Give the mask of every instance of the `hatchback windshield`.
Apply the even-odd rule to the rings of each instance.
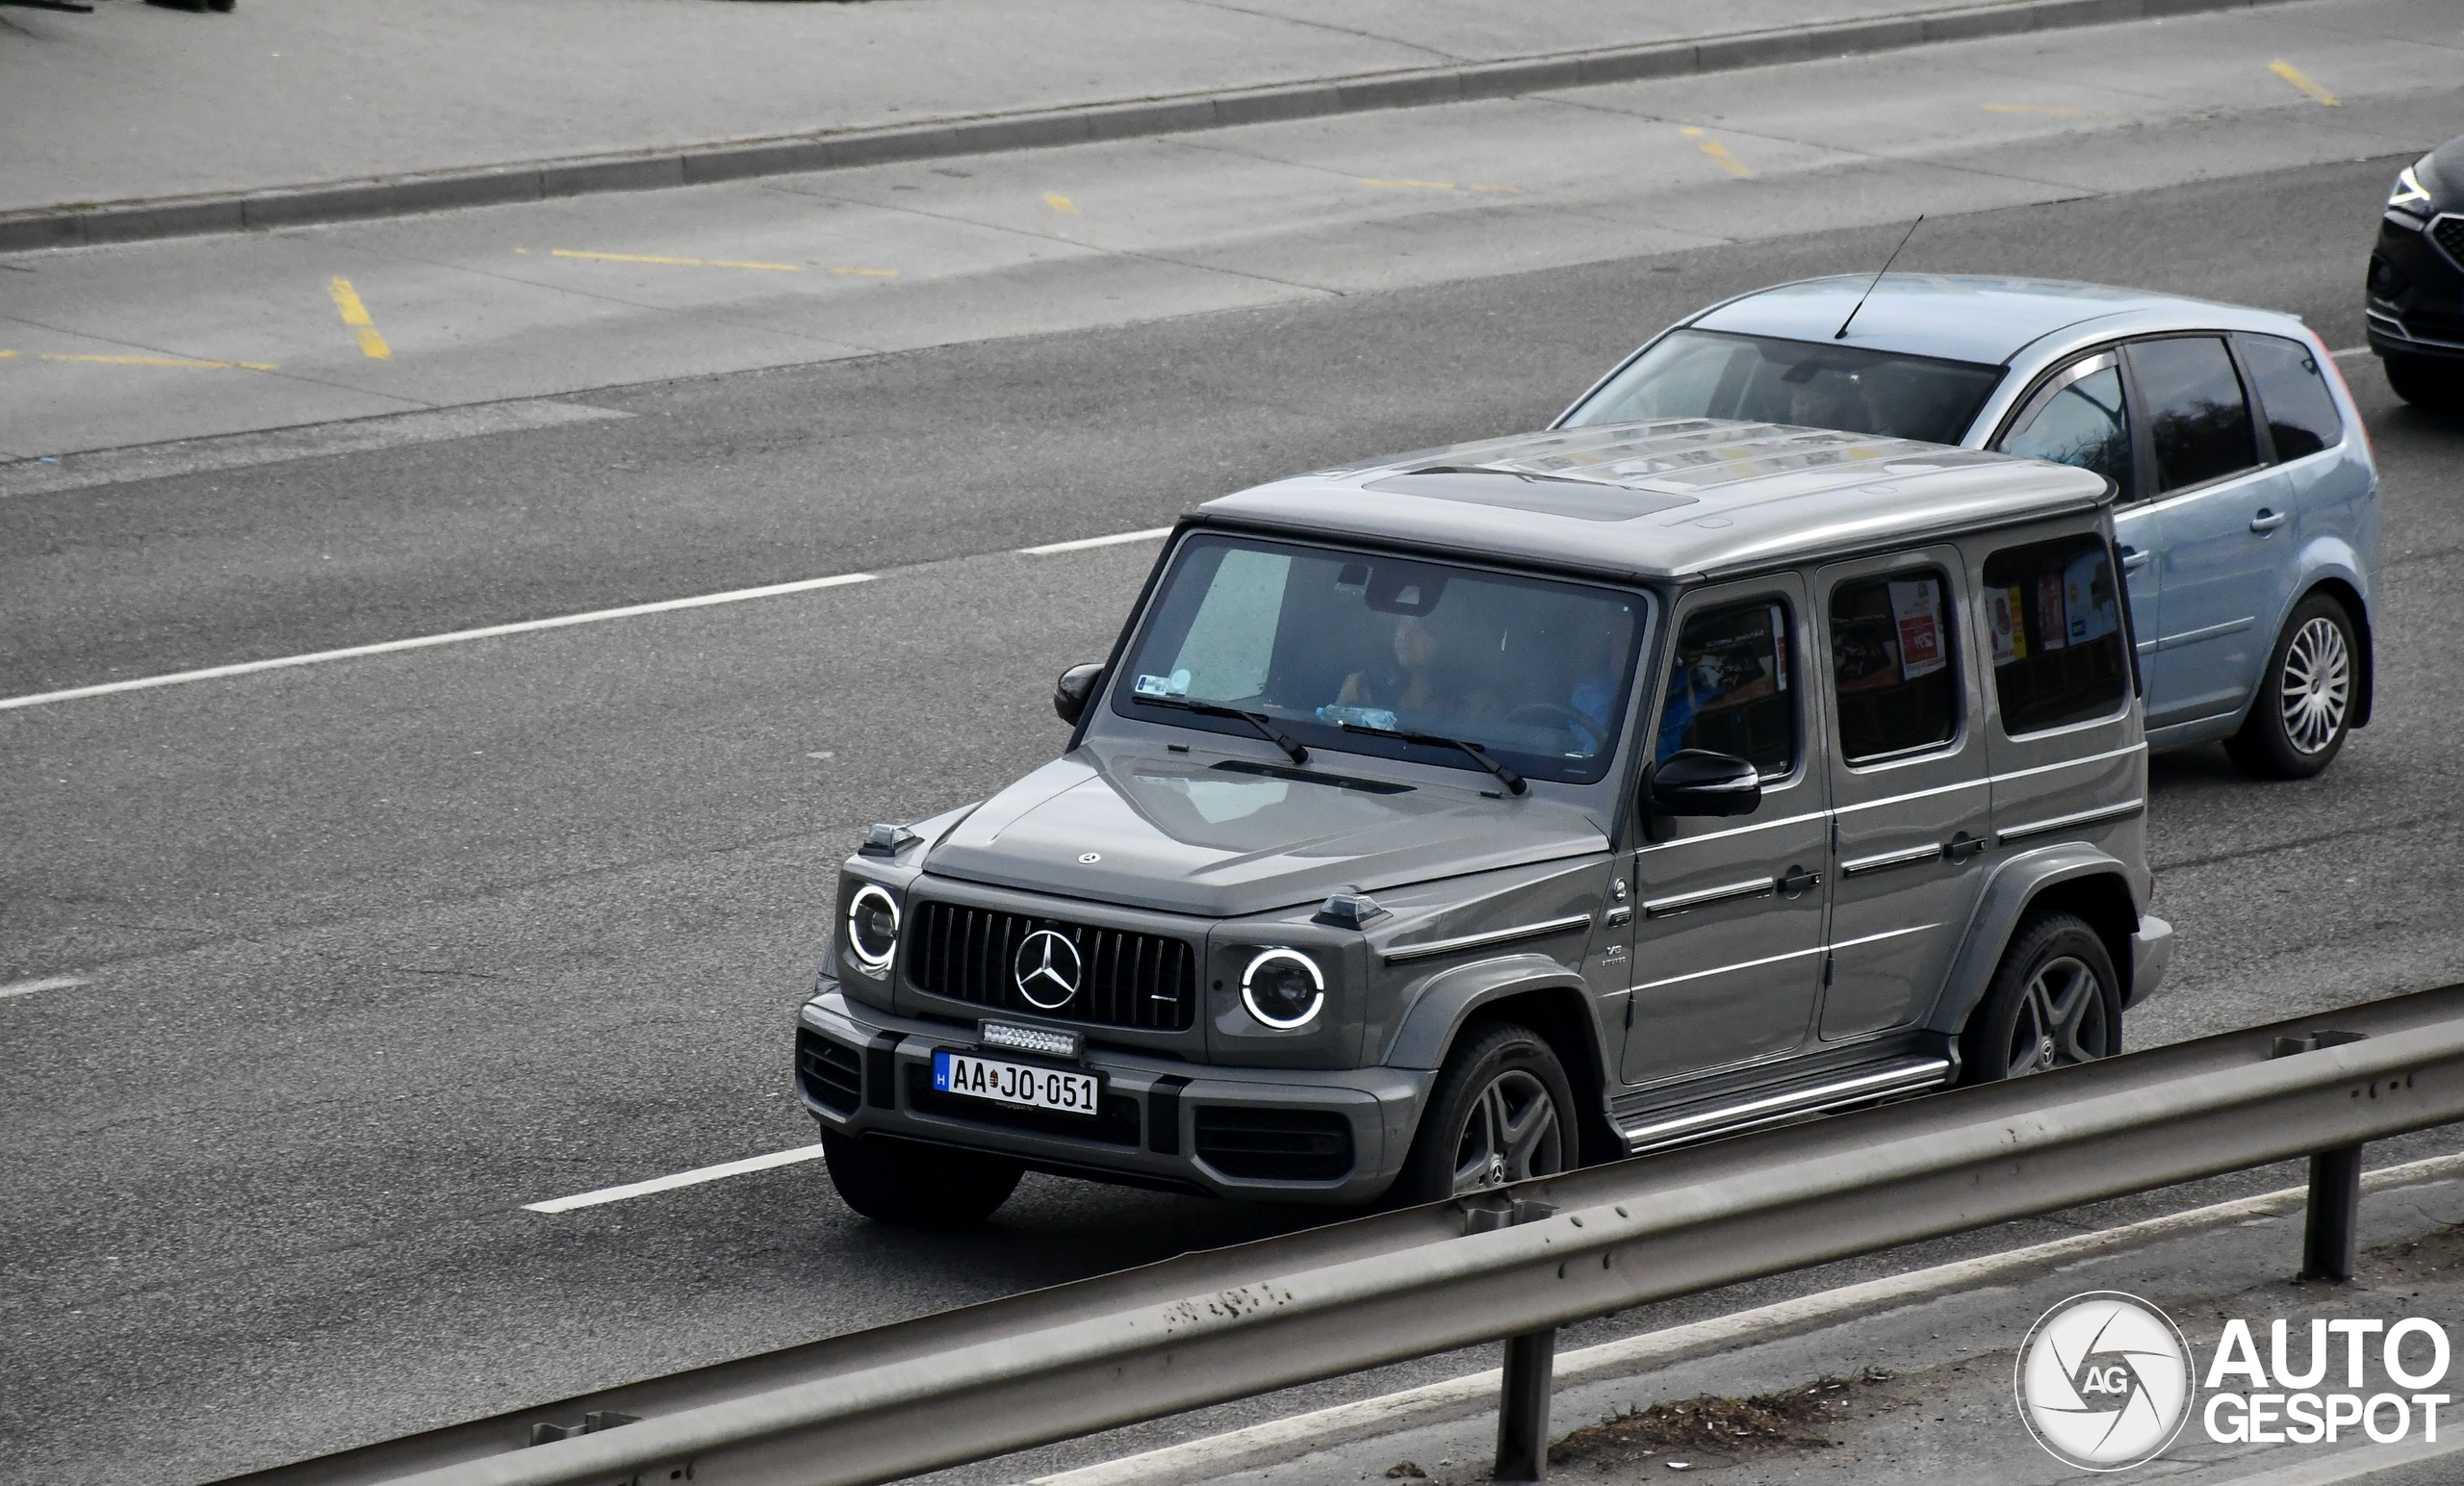
[[[1614,752],[1647,601],[1639,595],[1445,564],[1203,533],[1183,543],[1113,697],[1118,715],[1247,735],[1262,733],[1257,721],[1191,711],[1192,703],[1243,711],[1301,744],[1475,770],[1484,768],[1475,751],[1532,779],[1588,783],[1602,777]]]
[[[1564,420],[1568,427],[1672,417],[1732,419],[1889,436],[1957,446],[2004,372],[1997,367],[1787,340],[1685,329],[1667,334]]]

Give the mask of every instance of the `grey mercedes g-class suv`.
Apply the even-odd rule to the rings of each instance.
[[[988,800],[904,827],[880,826],[843,869],[829,961],[799,1020],[796,1074],[837,1190],[857,1212],[894,1223],[957,1224],[988,1216],[1028,1169],[1229,1196],[1336,1204],[1424,1200],[1790,1119],[2109,1055],[2166,968],[2171,930],[2149,912],[2139,679],[2102,476],[2072,468],[1884,438],[1761,424],[1674,419],[1499,439],[1292,478],[1202,503],[1173,530],[1109,659],[1064,674],[1054,703],[1072,730],[1064,755]]]

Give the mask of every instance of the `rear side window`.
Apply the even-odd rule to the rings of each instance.
[[[2015,736],[2108,716],[2122,706],[2129,685],[2119,597],[2106,545],[2094,535],[2080,536],[1995,551],[1984,566],[1985,602],[1996,690],[2005,733]]]
[[[1681,750],[1699,749],[1749,759],[1765,778],[1784,777],[1795,767],[1797,729],[1785,608],[1775,599],[1698,612],[1686,620],[1681,630],[1664,698],[1656,757],[1662,762]]]
[[[1952,663],[1952,637],[1946,579],[1938,572],[1917,572],[1842,583],[1833,591],[1830,607],[1830,638],[1842,758],[1853,765],[1948,744],[1957,733],[1962,708],[1957,668]]]
[[[2251,334],[2240,337],[2241,349],[2251,373],[2277,460],[2290,462],[2341,443],[2342,422],[2311,348],[2297,342],[2280,337]]]
[[[2137,343],[2127,348],[2148,413],[2160,492],[2180,489],[2248,469],[2257,463],[2255,440],[2245,391],[2221,338],[2186,337]]]

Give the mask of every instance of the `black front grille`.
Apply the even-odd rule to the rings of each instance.
[[[1202,1107],[1195,1114],[1195,1149],[1198,1157],[1228,1176],[1263,1180],[1322,1181],[1340,1178],[1351,1171],[1353,1158],[1350,1121],[1338,1112],[1327,1111]]]
[[[2430,227],[2430,234],[2451,260],[2460,267],[2464,267],[2464,216],[2447,214],[2438,218]]]
[[[1014,1107],[947,1093],[935,1089],[931,1068],[912,1064],[908,1070],[907,1090],[909,1107],[921,1114],[1027,1132],[1132,1147],[1140,1141],[1140,1102],[1135,1096],[1107,1093],[1101,1097],[1098,1116],[1093,1119],[1054,1112]]]
[[[1019,1014],[1118,1027],[1182,1032],[1194,1024],[1197,996],[1197,956],[1192,945],[1178,939],[937,902],[915,904],[906,935],[906,974],[919,990]],[[1016,967],[1022,946],[1039,930],[1056,931],[1075,950],[1078,962],[1075,993],[1056,1008],[1038,1007],[1017,989]]]
[[[859,1051],[838,1044],[808,1030],[798,1029],[797,1073],[804,1091],[812,1099],[842,1114],[853,1114],[861,1098],[861,1063]]]

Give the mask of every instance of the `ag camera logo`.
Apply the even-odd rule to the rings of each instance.
[[[2020,1415],[2040,1446],[2066,1465],[2091,1472],[2119,1472],[2151,1461],[2172,1443],[2190,1418],[2194,1376],[2192,1355],[2183,1334],[2161,1310],[2134,1296],[2116,1292],[2092,1292],[2065,1299],[2038,1320],[2020,1348],[2015,1381]]]

